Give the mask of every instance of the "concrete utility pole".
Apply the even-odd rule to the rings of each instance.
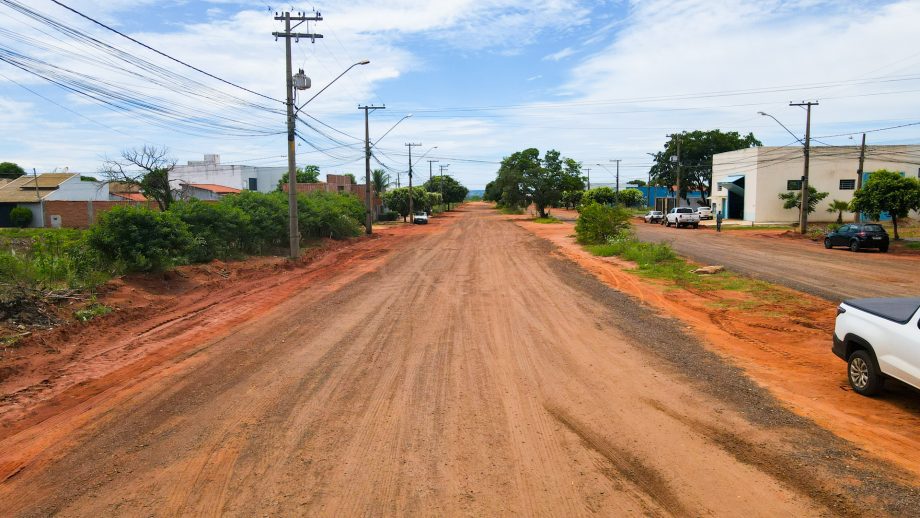
[[[412,151],[412,147],[415,147],[423,145],[420,143],[407,143],[405,144],[409,149],[409,169],[408,173],[409,185],[409,193],[408,197],[409,201],[409,221],[411,224],[414,220],[413,201],[412,180],[413,176]]]
[[[609,161],[617,163],[616,164],[616,186],[615,191],[618,196],[619,190],[619,167],[621,160],[619,159],[612,159]]]
[[[366,234],[372,234],[372,226],[374,217],[372,209],[371,188],[371,169],[370,165],[371,151],[369,136],[369,112],[379,109],[385,109],[385,106],[364,105],[357,108],[365,111],[365,149],[366,181],[365,195],[366,209],[365,223],[366,229]]]
[[[429,165],[429,183],[432,179],[432,164],[436,162],[439,162],[439,160],[433,160],[429,159],[428,161]]]
[[[324,18],[317,11],[314,16],[307,16],[302,11],[293,16],[291,12],[276,13],[274,19],[285,23],[285,32],[272,32],[276,39],[285,38],[286,64],[286,93],[288,156],[289,194],[289,242],[290,248],[289,255],[292,260],[300,256],[300,234],[298,221],[297,198],[296,155],[295,138],[296,134],[294,102],[294,93],[295,87],[291,55],[291,39],[297,41],[301,38],[310,39],[312,43],[318,38],[323,38],[321,34],[301,33],[290,32],[303,23],[310,21],[320,21]],[[304,78],[304,84],[297,87],[304,89],[309,87]],[[291,21],[300,22],[292,27]]]
[[[864,132],[862,135],[862,141],[860,151],[859,163],[857,173],[856,188],[857,190],[861,189],[863,180],[864,172],[864,164],[866,148],[866,135]],[[860,213],[856,211],[855,216],[855,221],[860,222],[861,218]]]
[[[585,168],[587,180],[587,190],[589,190],[591,189],[590,184],[590,172],[591,168]]]
[[[800,234],[806,234],[807,230],[809,193],[809,173],[810,151],[810,129],[811,107],[820,104],[816,101],[813,102],[790,103],[789,106],[805,106],[807,111],[806,120],[806,131],[804,145],[804,168],[801,183],[801,187]]]
[[[442,203],[444,203],[444,197],[443,182],[444,170],[448,168],[450,164],[444,164],[446,165],[441,165],[439,166],[440,172],[439,184],[441,197],[442,197]],[[448,210],[449,208],[449,203],[448,205]]]

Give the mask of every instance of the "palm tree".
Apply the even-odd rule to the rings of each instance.
[[[387,188],[390,184],[390,175],[381,169],[376,169],[372,171],[372,186],[376,193],[379,195],[386,191]]]
[[[850,206],[849,202],[840,200],[833,199],[826,211],[830,213],[837,212],[838,214],[836,222],[838,224],[842,224],[843,220],[842,215],[844,211],[850,212]]]

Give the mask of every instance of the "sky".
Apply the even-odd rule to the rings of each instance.
[[[319,165],[322,173],[363,173],[364,104],[386,105],[370,114],[370,136],[376,143],[374,168],[383,167],[406,182],[408,142],[423,144],[412,149],[415,172],[424,179],[441,165],[468,187],[478,190],[493,178],[502,158],[525,148],[555,149],[589,167],[592,183],[612,182],[617,158],[622,182],[647,176],[651,157],[673,132],[716,129],[752,133],[767,145],[789,145],[796,139],[778,123],[757,113],[769,112],[799,138],[804,135],[805,112],[789,102],[813,100],[812,133],[822,145],[853,145],[866,130],[869,145],[920,143],[920,120],[920,52],[914,40],[920,21],[920,1],[737,0],[528,0],[352,1],[278,4],[271,1],[59,0],[64,4],[161,52],[233,84],[227,84],[159,55],[49,0],[0,0],[0,57],[44,63],[44,78],[0,60],[0,161],[14,161],[30,171],[68,170],[92,174],[123,150],[144,145],[165,146],[180,164],[216,152],[224,163],[269,166],[286,166],[284,41],[271,35],[284,27],[273,15],[284,10],[319,12],[323,19],[297,28],[324,38],[293,42],[293,66],[310,76],[313,88],[297,93],[300,105],[354,63],[367,59],[371,64],[355,66],[304,107],[298,129],[297,163]],[[114,59],[101,46],[144,60],[146,69]],[[86,85],[102,85],[106,92],[95,100],[84,94]],[[131,109],[117,109],[97,99],[111,100],[115,95]],[[47,18],[28,17],[15,6],[24,5]],[[48,66],[63,68],[67,81],[47,73]],[[66,34],[71,27],[94,40],[76,40]]]

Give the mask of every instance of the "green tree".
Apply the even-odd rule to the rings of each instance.
[[[11,209],[10,214],[10,220],[13,227],[24,228],[31,224],[33,217],[32,211],[26,207],[18,207],[18,206]]]
[[[581,190],[573,191],[569,191],[567,190],[562,192],[561,200],[565,208],[573,209],[577,207],[581,204],[585,191]]]
[[[250,253],[262,253],[281,245],[289,236],[287,195],[279,193],[266,194],[253,191],[244,191],[236,195],[223,197],[219,203],[238,208],[249,216],[249,225],[241,237],[244,250]]]
[[[791,191],[784,193],[779,193],[778,196],[783,202],[783,208],[788,210],[794,208],[798,210],[798,219],[801,220],[801,190],[797,191]],[[808,185],[809,191],[807,213],[814,213],[819,202],[826,198],[830,194],[827,192],[818,192],[813,185]]]
[[[677,153],[679,141],[681,179],[679,197],[686,199],[688,192],[699,191],[702,195],[704,205],[708,204],[708,195],[711,191],[712,167],[712,158],[714,154],[763,145],[752,133],[743,136],[737,132],[725,132],[717,130],[684,132],[678,135],[671,135],[663,150],[655,155],[655,162],[650,171],[651,178],[656,185],[672,186],[677,184]]]
[[[423,184],[424,189],[428,192],[438,193],[442,195],[442,202],[448,204],[448,210],[450,210],[450,204],[462,203],[465,200],[469,190],[453,177],[449,175],[440,175],[431,178]]]
[[[410,191],[408,187],[402,187],[386,191],[383,195],[383,201],[385,206],[390,210],[396,211],[405,221],[409,214],[409,197]],[[430,204],[432,199],[424,187],[413,186],[412,191],[412,198],[413,210],[427,212],[431,210]]]
[[[872,173],[861,189],[856,190],[850,207],[853,212],[865,213],[875,220],[879,219],[882,213],[887,212],[892,220],[895,241],[900,239],[898,228],[898,220],[907,216],[911,210],[920,210],[920,180],[903,176],[899,173],[886,170],[879,170]]]
[[[635,207],[641,205],[644,199],[644,194],[640,190],[632,188],[620,190],[617,196],[617,200],[619,204],[629,207]]]
[[[119,159],[105,159],[102,168],[101,173],[108,182],[120,182],[139,186],[142,193],[148,198],[156,201],[161,211],[166,211],[176,198],[169,180],[169,176],[177,161],[168,157],[168,148],[143,145],[143,147],[124,150]]]
[[[616,192],[612,188],[604,186],[595,188],[585,191],[581,201],[581,204],[586,206],[595,203],[602,205],[612,205],[616,203],[617,197]]]
[[[832,213],[837,212],[837,217],[836,222],[838,225],[843,223],[843,212],[849,211],[850,203],[846,201],[833,199],[830,204],[830,205],[827,209],[827,213]]]
[[[372,181],[372,187],[378,196],[385,192],[391,183],[390,179],[390,175],[381,169],[376,169],[372,171],[371,183]]]
[[[643,187],[647,185],[646,182],[640,179],[634,179],[627,182],[625,183],[628,185],[634,185],[638,187]]]
[[[524,182],[525,172],[541,168],[538,149],[531,148],[511,154],[503,159],[492,187],[496,197],[495,200],[500,206],[517,209],[521,209],[527,206],[529,202],[529,197]]]
[[[23,168],[16,164],[11,162],[0,162],[0,178],[11,179],[15,179],[26,174]]]
[[[315,165],[307,165],[302,168],[297,168],[297,173],[296,180],[298,184],[303,183],[315,183],[319,182],[320,168]],[[289,175],[286,171],[282,176],[278,183],[277,188],[278,192],[283,191],[283,185],[286,185],[289,181]]]

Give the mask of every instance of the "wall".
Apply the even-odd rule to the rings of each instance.
[[[78,175],[61,183],[58,188],[49,194],[43,199],[50,200],[82,201],[89,200],[96,200],[100,201],[109,200],[109,187],[107,183],[103,182],[81,181]]]
[[[256,178],[259,192],[268,193],[276,191],[278,182],[287,170],[287,167],[255,167],[251,166],[208,163],[199,163],[195,165],[177,165],[170,174],[170,182],[176,189],[180,189],[180,183],[214,184],[228,187],[249,190],[249,178]]]
[[[62,227],[69,228],[87,228],[98,219],[99,215],[118,206],[144,206],[153,210],[158,210],[158,206],[154,201],[144,202],[118,201],[46,201],[44,213],[44,227],[51,228],[51,215],[60,215],[62,222]]]

